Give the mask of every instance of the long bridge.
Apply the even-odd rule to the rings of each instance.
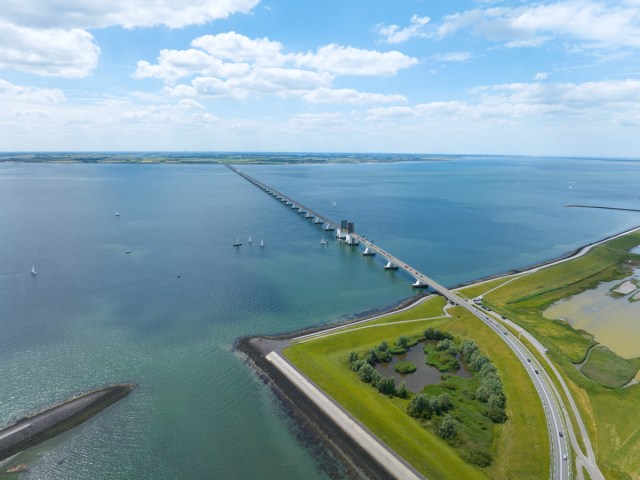
[[[414,288],[430,288],[447,299],[452,306],[461,306],[478,318],[496,333],[513,351],[531,377],[544,408],[551,447],[551,480],[563,480],[571,478],[571,450],[567,442],[570,436],[579,461],[586,466],[593,466],[588,457],[582,454],[575,440],[571,419],[564,406],[562,397],[542,367],[533,361],[534,356],[523,342],[512,334],[495,318],[491,317],[471,300],[464,299],[454,292],[383,249],[355,231],[352,224],[343,221],[339,224],[260,181],[228,164],[222,163],[229,169],[278,200],[317,224],[323,224],[325,231],[335,231],[338,239],[351,246],[363,245],[365,249],[363,255],[377,254],[387,261],[385,269],[402,270],[415,279]],[[594,470],[588,469],[595,478],[599,478],[597,466]],[[567,425],[570,435],[565,436],[563,425]],[[579,471],[578,478],[582,476]]]

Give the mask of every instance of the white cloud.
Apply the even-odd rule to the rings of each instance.
[[[42,103],[46,104],[59,103],[65,101],[65,96],[62,90],[58,89],[42,88],[38,88],[16,85],[0,78],[0,97],[3,101],[3,107],[5,107],[11,102],[17,102],[22,104],[33,103]]]
[[[591,47],[619,47],[640,48],[640,11],[637,7],[637,3],[623,0],[604,2],[592,0],[566,0],[552,3],[538,3],[517,7],[498,7],[483,9],[474,9],[446,16],[436,31],[438,36],[445,37],[463,29],[470,29],[475,33],[491,40],[502,41],[509,47],[540,46],[555,37],[563,37],[584,42]]]
[[[279,66],[286,62],[287,57],[281,53],[283,46],[280,42],[271,41],[267,37],[252,39],[232,31],[226,33],[222,33],[215,35],[207,35],[197,38],[191,42],[192,46],[200,48],[216,58],[238,62],[250,62],[258,65]]]
[[[226,63],[200,50],[191,49],[187,50],[161,50],[157,65],[153,65],[146,61],[138,61],[133,77],[138,79],[147,78],[156,78],[161,79],[168,83],[172,83],[181,78],[199,74],[207,76],[226,77],[242,76],[248,74],[251,68],[247,63]]]
[[[95,0],[88,1],[83,0],[3,0],[0,18],[18,24],[31,26],[35,28],[62,28],[66,29],[79,28],[85,29],[100,28],[117,25],[127,28],[144,27],[163,25],[173,28],[180,28],[190,25],[201,25],[214,20],[226,18],[233,13],[248,13],[258,4],[259,0]]]
[[[295,61],[298,65],[310,67],[315,69],[340,75],[385,76],[395,75],[400,70],[405,69],[419,63],[417,59],[406,55],[398,51],[383,52],[372,50],[367,50],[333,44],[329,44],[318,48],[316,52],[299,53],[295,55]]]
[[[450,52],[446,53],[438,54],[433,57],[435,61],[446,62],[466,62],[472,58],[472,54],[468,52],[462,51],[457,52]]]
[[[389,25],[380,24],[376,26],[377,32],[383,37],[383,41],[390,43],[400,43],[415,37],[426,37],[430,35],[423,28],[432,20],[427,16],[421,17],[417,15],[411,16],[410,26],[403,28],[395,24]]]
[[[224,18],[236,12],[248,13],[260,0],[75,0],[3,0],[0,10],[0,69],[18,70],[45,76],[82,77],[90,75],[97,66],[100,50],[88,29],[121,26],[125,28],[148,27],[162,25],[173,28],[204,24],[213,20]],[[157,75],[174,76],[180,73],[162,72],[153,72],[146,64],[140,68],[140,75]]]
[[[396,94],[388,95],[373,93],[362,92],[352,89],[340,89],[318,88],[304,95],[304,99],[308,102],[314,104],[342,104],[359,105],[378,104],[401,103],[406,103],[407,100],[405,96]]]
[[[138,62],[133,78],[159,78],[167,84],[166,92],[174,97],[193,98],[200,95],[215,98],[245,99],[252,95],[275,95],[279,97],[298,97],[315,104],[325,103],[357,105],[399,103],[407,102],[405,96],[362,92],[352,89],[333,89],[332,84],[336,74],[381,75],[390,75],[418,61],[399,52],[382,52],[332,45],[322,47],[315,53],[297,54],[283,53],[283,44],[264,38],[252,39],[234,32],[210,35],[197,38],[191,43],[194,48],[186,50],[162,50],[155,65],[143,60]],[[189,85],[184,84],[174,85],[178,79],[193,77]],[[307,66],[311,69],[296,68],[289,65]]]
[[[534,79],[536,81],[546,80],[548,77],[548,73],[544,72],[539,72],[535,74]]]
[[[384,121],[401,117],[420,117],[432,123],[462,121],[479,121],[497,124],[511,123],[519,119],[546,118],[550,115],[560,118],[568,119],[578,117],[585,123],[592,119],[614,121],[614,119],[633,118],[637,113],[640,96],[640,81],[631,79],[620,81],[586,82],[581,84],[567,83],[550,84],[528,83],[501,84],[474,88],[469,92],[476,97],[476,102],[465,102],[457,101],[424,103],[409,107],[380,107],[367,111],[367,120]]]
[[[90,75],[97,66],[100,50],[91,34],[83,30],[38,29],[16,26],[0,21],[0,69],[11,69],[48,76],[73,77],[84,77]]]

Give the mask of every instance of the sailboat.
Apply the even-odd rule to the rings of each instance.
[[[35,266],[32,266],[31,272],[30,272],[32,276],[33,276],[37,275],[37,271],[35,270]]]
[[[239,241],[239,237],[237,237],[236,242],[232,245],[235,247],[241,246],[243,244]]]
[[[265,246],[263,239],[260,240],[260,245],[258,246],[262,247],[266,247]]]
[[[248,242],[249,244],[252,243],[252,239],[251,235],[249,235]]]
[[[322,237],[320,241],[320,244],[323,245],[328,244],[327,240],[323,237]]]

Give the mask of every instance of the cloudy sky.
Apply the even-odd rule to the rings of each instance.
[[[0,150],[155,150],[473,153],[612,156],[640,157],[640,0],[446,0],[2,0],[0,15]]]

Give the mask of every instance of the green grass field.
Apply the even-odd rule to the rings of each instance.
[[[363,323],[344,333],[293,345],[285,350],[286,357],[373,432],[429,479],[458,479],[507,478],[530,479],[547,478],[549,474],[549,447],[544,415],[533,385],[523,367],[503,342],[496,342],[496,335],[472,315],[460,308],[450,309],[453,317],[418,321],[414,319],[443,316],[444,299],[437,297],[411,310],[375,321],[375,328]],[[491,455],[495,461],[492,466],[484,468],[473,466],[463,461],[453,448],[406,413],[408,400],[384,396],[359,379],[347,366],[347,358],[350,351],[364,351],[374,347],[384,340],[391,344],[401,335],[409,337],[418,336],[429,326],[449,331],[462,338],[473,338],[482,350],[488,354],[500,373],[507,399],[506,411],[509,419],[505,424],[492,426]],[[477,435],[487,435],[489,432],[478,430]]]
[[[590,379],[605,386],[612,387],[622,387],[635,377],[640,361],[631,361],[621,358],[613,352],[604,347],[595,347],[590,353],[587,361],[581,368],[583,374]]]
[[[599,464],[607,479],[627,479],[640,478],[640,420],[640,386],[617,388],[637,372],[640,361],[625,359],[599,348],[594,350],[583,368],[584,375],[574,365],[583,362],[590,346],[595,343],[593,337],[587,332],[574,329],[565,322],[546,319],[543,315],[544,310],[556,301],[596,287],[601,282],[625,278],[636,268],[640,266],[640,257],[628,251],[640,243],[640,233],[633,233],[596,247],[585,256],[544,269],[511,282],[486,295],[484,300],[491,308],[527,329],[549,349],[551,358],[561,367],[588,427]]]

